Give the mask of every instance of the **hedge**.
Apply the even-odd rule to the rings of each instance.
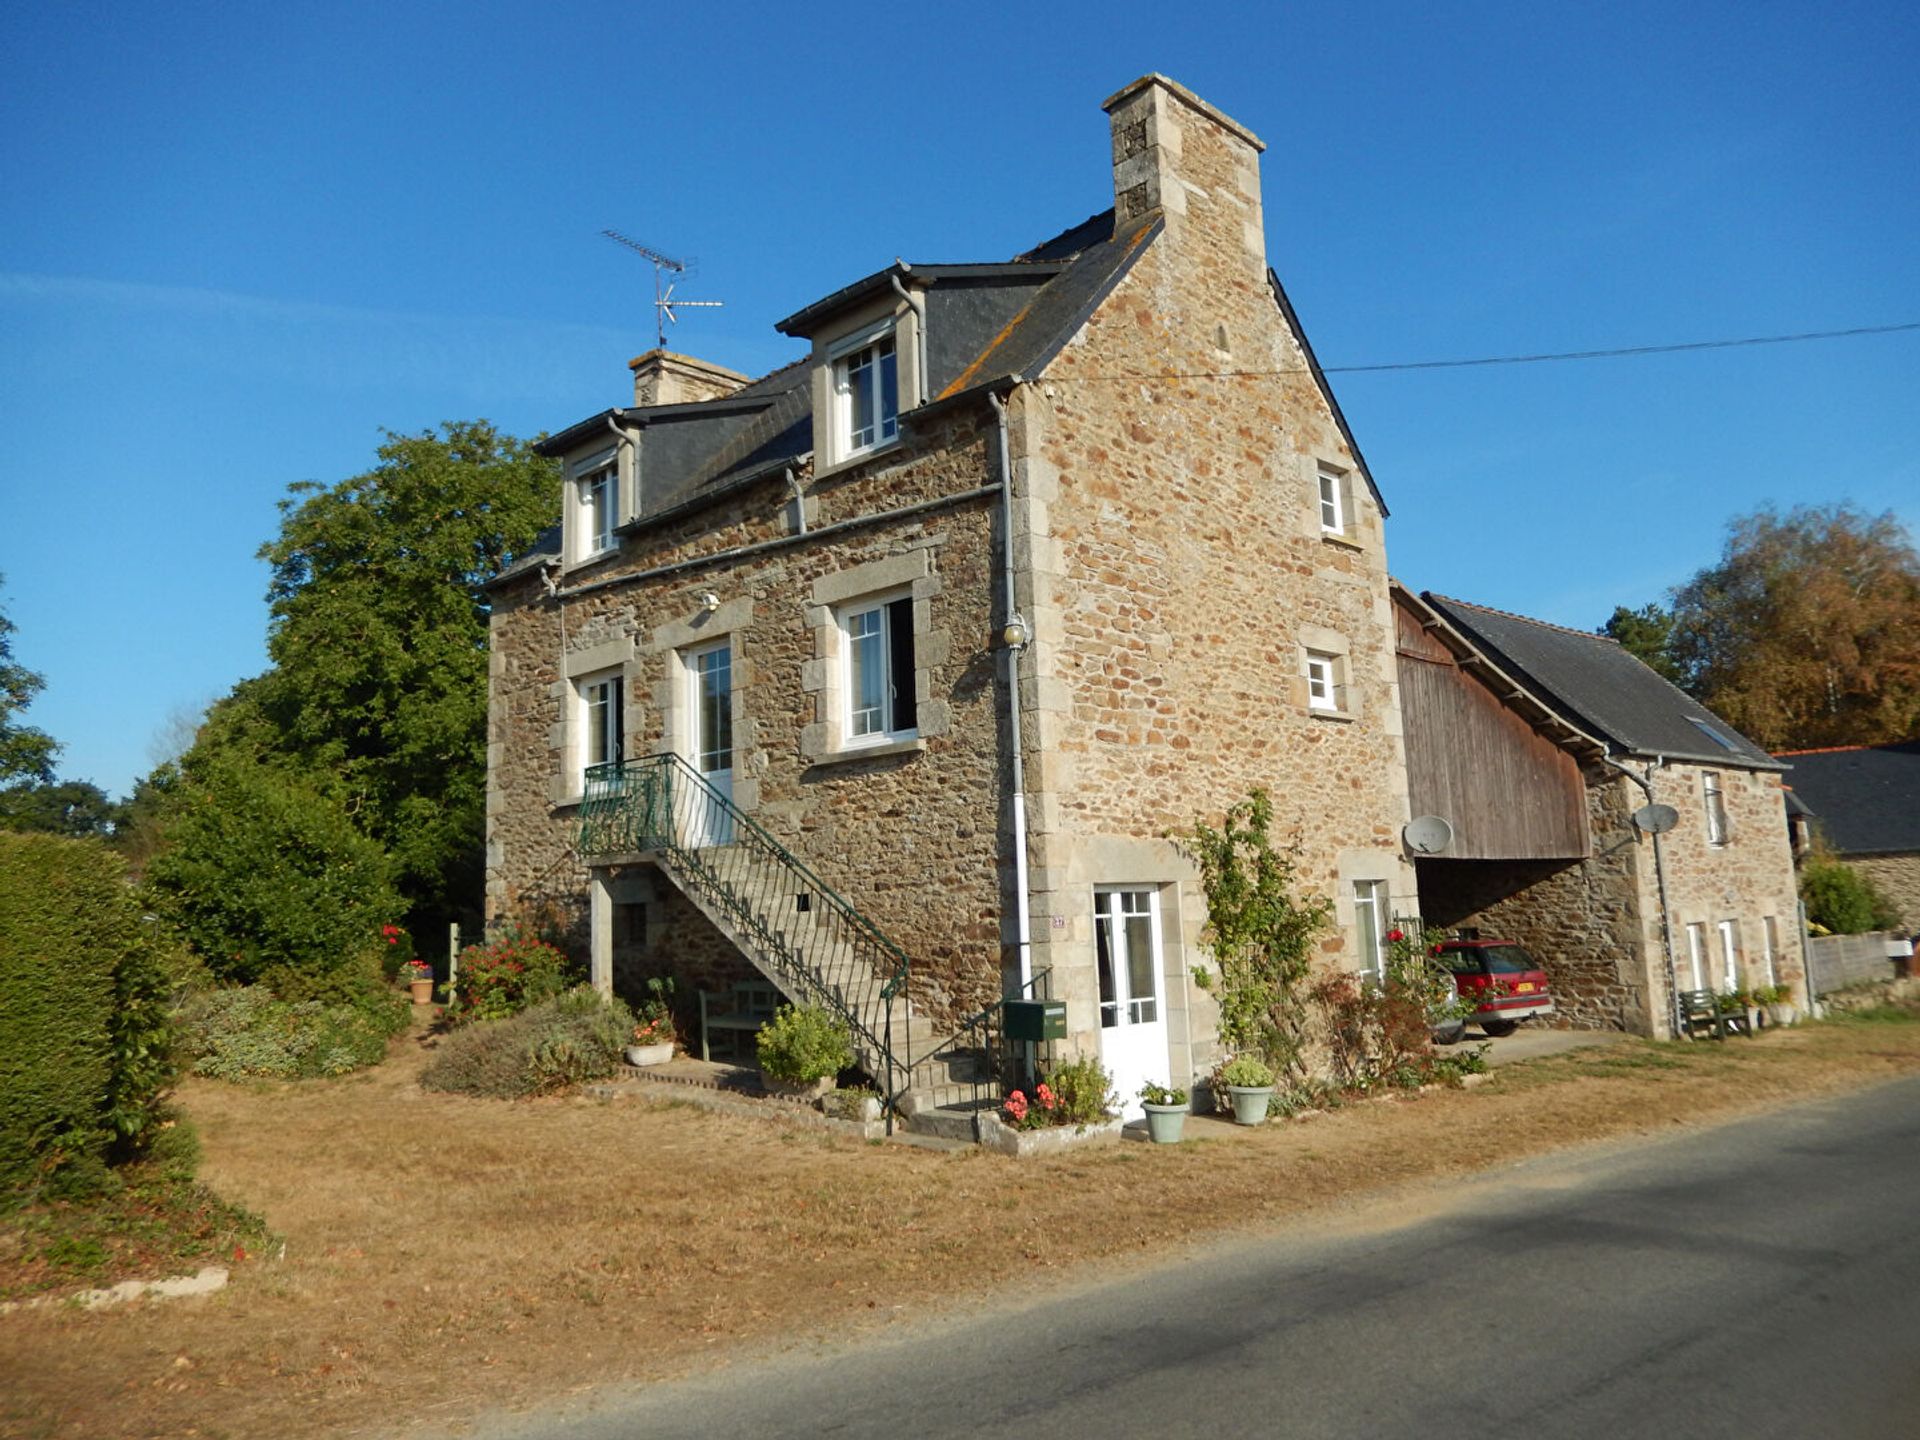
[[[141,1145],[175,1073],[166,1009],[168,982],[159,943],[134,901],[121,862],[99,842],[36,834],[0,833],[0,1195],[14,1200],[38,1182],[81,1185],[105,1163]]]

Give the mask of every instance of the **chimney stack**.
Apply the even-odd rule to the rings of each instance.
[[[1117,92],[1102,104],[1110,116],[1116,230],[1137,226],[1158,215],[1165,217],[1170,238],[1177,238],[1188,224],[1226,236],[1234,233],[1264,274],[1265,243],[1262,225],[1258,157],[1266,146],[1255,134],[1182,86],[1159,74],[1148,74]]]
[[[715,364],[656,347],[629,362],[634,378],[634,406],[643,407],[687,403],[720,398],[736,391],[748,382],[748,377]]]

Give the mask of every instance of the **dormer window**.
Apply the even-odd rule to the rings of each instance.
[[[577,564],[614,549],[617,542],[615,528],[618,522],[618,472],[615,454],[610,454],[580,466],[572,483],[572,499],[570,559]]]
[[[837,458],[845,460],[893,441],[898,435],[899,392],[895,337],[891,325],[878,332],[868,332],[856,338],[833,357],[833,385],[836,414],[834,426]]]

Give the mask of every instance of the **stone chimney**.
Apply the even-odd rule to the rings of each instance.
[[[1178,240],[1189,225],[1246,247],[1264,276],[1265,259],[1258,158],[1266,146],[1255,134],[1182,86],[1158,74],[1148,74],[1117,92],[1102,104],[1110,117],[1117,232],[1159,215],[1165,216],[1169,237]]]
[[[687,403],[720,398],[736,391],[748,382],[748,377],[715,364],[656,347],[629,362],[634,378],[634,405],[640,407]]]

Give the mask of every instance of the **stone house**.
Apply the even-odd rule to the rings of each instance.
[[[1396,585],[1393,592],[1412,810],[1449,821],[1451,840],[1416,860],[1422,914],[1431,925],[1474,928],[1522,943],[1548,970],[1562,1025],[1671,1035],[1674,991],[1779,983],[1806,999],[1794,866],[1786,826],[1781,764],[1609,639]],[[1657,819],[1647,806],[1669,806],[1675,814]]]
[[[1819,846],[1869,877],[1894,906],[1906,931],[1920,930],[1920,740],[1903,743],[1778,752],[1776,758],[1792,766],[1788,779],[1794,798],[1802,804]]]
[[[1108,98],[1114,207],[1003,263],[888,266],[794,312],[776,327],[807,347],[793,364],[757,379],[661,350],[635,360],[633,401],[581,419],[545,444],[566,470],[561,532],[492,584],[487,912],[556,901],[581,916],[597,984],[668,969],[706,990],[755,973],[848,1015],[865,1065],[884,1085],[937,1096],[938,1067],[922,1062],[971,1015],[1012,994],[1063,1000],[1068,1048],[1100,1054],[1128,1103],[1146,1079],[1187,1085],[1215,1060],[1215,1008],[1194,978],[1205,911],[1193,868],[1170,837],[1265,786],[1299,852],[1301,884],[1337,900],[1326,962],[1377,972],[1390,915],[1413,907],[1417,875],[1400,837],[1409,812],[1380,496],[1266,255],[1257,137],[1176,83],[1150,74]]]

